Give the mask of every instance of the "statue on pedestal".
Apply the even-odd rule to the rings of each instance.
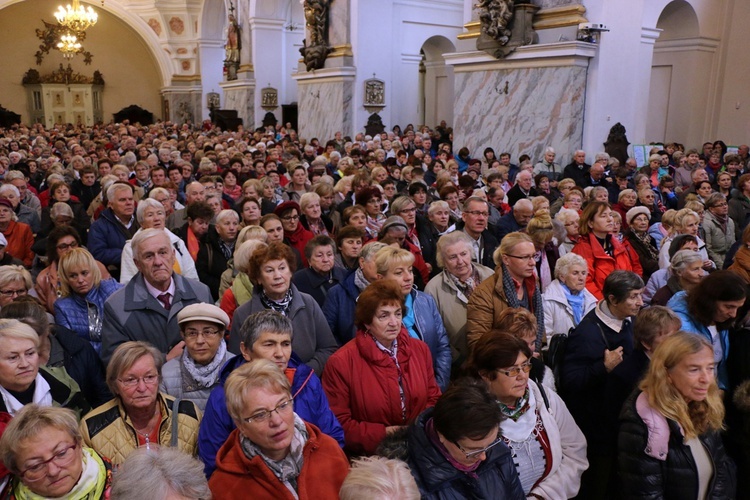
[[[225,52],[224,68],[227,76],[227,80],[236,80],[240,62],[241,40],[240,32],[241,30],[234,15],[229,13],[229,23],[227,29]],[[230,11],[234,12],[234,7],[230,5]]]
[[[328,54],[334,50],[328,46],[327,39],[328,17],[330,0],[303,0],[303,5],[307,30],[307,37],[303,42],[303,46],[300,50],[304,60],[307,71],[323,68]]]
[[[482,26],[481,30],[493,39],[497,41],[502,45],[506,45],[510,39],[512,33],[510,26],[514,13],[514,0],[480,0],[476,6],[480,11],[479,18]]]
[[[479,10],[479,18],[481,25],[481,31],[477,43],[477,49],[482,50],[497,58],[504,58],[521,46],[536,43],[538,37],[533,28],[533,16],[540,8],[529,1],[523,3],[512,0],[479,0],[476,6]]]

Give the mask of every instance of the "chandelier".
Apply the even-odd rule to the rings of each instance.
[[[90,6],[87,8],[81,5],[79,0],[72,0],[72,4],[68,4],[65,8],[61,5],[54,14],[59,24],[72,32],[77,33],[83,32],[94,25],[98,19],[98,15]]]
[[[66,33],[60,37],[60,41],[57,45],[58,50],[62,53],[64,58],[70,59],[77,53],[81,50],[82,46],[78,41],[76,36],[71,33]]]

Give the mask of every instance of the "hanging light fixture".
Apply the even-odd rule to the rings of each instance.
[[[65,7],[59,6],[57,11],[54,13],[55,17],[60,25],[75,33],[83,32],[95,25],[98,19],[98,15],[91,6],[85,7],[80,4],[79,0],[72,0],[72,4],[69,4]]]
[[[58,50],[62,53],[64,58],[70,59],[77,53],[81,50],[82,45],[78,42],[77,38],[74,34],[70,33],[66,33],[60,37],[60,41],[57,45]]]

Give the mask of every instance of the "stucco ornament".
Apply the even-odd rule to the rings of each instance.
[[[323,68],[328,54],[334,50],[328,44],[327,37],[330,0],[302,0],[305,17],[307,38],[303,41],[303,46],[300,50],[304,60],[307,71]]]

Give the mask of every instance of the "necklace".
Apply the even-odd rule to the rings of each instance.
[[[150,437],[160,419],[161,414],[158,408],[153,417],[149,421],[147,429],[145,433],[140,431],[134,424],[133,427],[138,435],[144,440],[146,449],[151,449],[150,446],[151,441]]]

